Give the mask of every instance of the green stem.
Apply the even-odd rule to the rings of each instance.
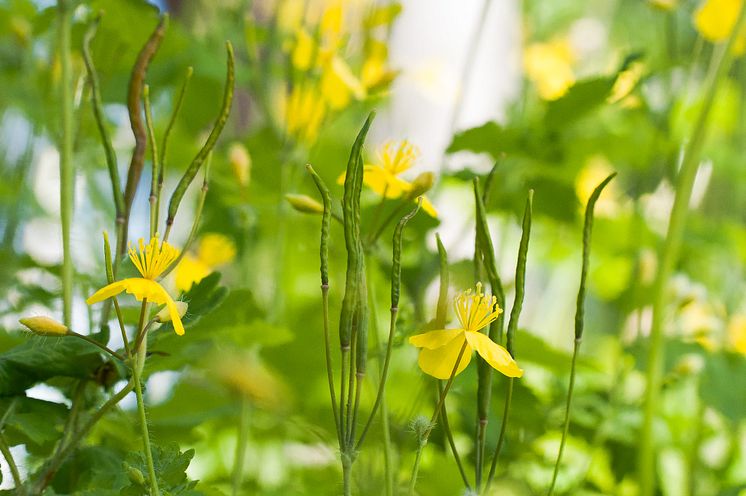
[[[442,424],[451,450],[457,465],[459,471],[467,491],[471,491],[471,487],[462,462],[457,450],[452,432],[451,430],[447,412],[446,404],[443,402],[441,415],[442,419]],[[438,389],[439,395],[442,394],[443,386],[441,381],[438,381]]]
[[[514,383],[514,378],[509,378],[504,406],[503,418],[497,444],[493,456],[487,480],[485,486],[485,493],[487,493],[496,472],[497,463],[506,438],[507,427],[508,423],[508,417],[512,402],[512,398]]]
[[[40,495],[52,480],[55,474],[63,462],[71,453],[74,448],[90,430],[103,416],[108,410],[118,403],[131,392],[134,386],[132,379],[126,386],[115,395],[110,398],[88,421],[80,430],[75,431],[69,442],[49,460],[48,460],[36,482],[30,490],[30,494],[35,495]]]
[[[329,332],[329,288],[328,283],[322,285],[322,301],[323,315],[324,337],[325,355],[327,374],[327,379],[330,393],[331,403],[340,449],[343,449],[344,440],[340,414],[338,410],[333,377],[333,369],[331,357],[331,348]]]
[[[103,344],[93,339],[89,336],[81,334],[74,332],[70,332],[69,336],[73,336],[83,340],[97,347],[103,351],[107,353],[113,357],[123,362],[125,362],[127,358],[112,350]]]
[[[237,441],[232,478],[232,495],[236,496],[240,493],[243,480],[243,474],[245,462],[246,448],[248,441],[248,434],[250,423],[250,409],[249,400],[243,395],[241,399],[239,418],[239,425]]]
[[[415,460],[410,478],[408,493],[409,496],[413,496],[415,489],[421,458],[422,451],[427,444],[429,437],[439,417],[447,395],[453,383],[459,365],[467,347],[467,342],[465,338],[448,380],[441,394],[428,427],[426,428],[418,442],[418,447]]]
[[[351,481],[352,461],[348,455],[344,452],[342,452],[341,457],[342,461],[343,475],[343,492],[344,496],[351,496]]]
[[[20,496],[25,496],[25,491],[19,471],[4,435],[0,434],[0,452],[4,457],[9,467],[15,486],[15,493]]]
[[[58,0],[57,6],[58,12],[58,28],[57,39],[61,69],[60,94],[61,112],[62,116],[60,146],[60,199],[63,251],[62,283],[63,289],[63,323],[71,327],[72,313],[73,281],[73,268],[70,233],[73,213],[74,191],[74,174],[72,160],[73,134],[73,107],[71,53],[71,7],[68,0]]]
[[[142,392],[141,375],[145,359],[146,347],[142,345],[147,342],[144,339],[135,349],[136,358],[132,368],[134,385],[136,394],[139,419],[143,441],[143,448],[148,470],[151,496],[160,496],[154,465],[148,427],[144,400]],[[148,309],[148,304],[147,299],[143,299],[141,309],[138,327],[138,337],[145,334],[145,320]]]
[[[567,437],[569,430],[571,406],[575,382],[577,357],[582,339],[575,339],[574,343],[571,368],[569,385],[562,436],[550,486],[548,492],[548,496],[552,496],[557,479]]]
[[[157,229],[159,212],[158,209],[158,177],[160,169],[157,145],[151,107],[149,85],[145,84],[143,88],[143,100],[148,142],[151,149],[151,188],[149,197],[150,213],[150,231],[149,233],[151,238],[156,235]]]
[[[711,109],[721,81],[727,77],[727,72],[733,58],[733,46],[736,38],[742,31],[746,17],[746,8],[742,7],[727,43],[713,53],[713,57],[705,84],[704,100],[689,141],[686,146],[677,182],[674,200],[667,233],[661,252],[659,266],[652,294],[653,313],[646,374],[647,384],[644,401],[644,415],[640,439],[639,462],[640,496],[654,496],[656,484],[655,469],[655,444],[653,426],[658,407],[658,395],[661,387],[665,357],[665,345],[663,333],[664,314],[666,310],[666,294],[667,284],[678,262],[688,211],[689,203],[699,163],[701,152],[705,142]]]

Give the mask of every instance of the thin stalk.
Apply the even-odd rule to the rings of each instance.
[[[112,264],[110,243],[109,242],[108,234],[105,230],[103,234],[104,242],[104,248],[105,268],[108,284],[112,284],[115,279],[115,271]],[[120,329],[126,356],[131,357],[131,352],[122,313],[116,296],[113,296],[112,299]]]
[[[597,186],[592,193],[587,203],[582,238],[582,261],[579,287],[576,304],[573,350],[563,431],[552,480],[548,492],[548,496],[552,495],[556,482],[567,436],[568,436],[571,413],[571,404],[575,381],[577,356],[581,345],[584,329],[586,281],[589,270],[594,209],[595,204],[606,185],[615,177],[617,173],[612,173]]]
[[[36,482],[31,488],[29,492],[33,495],[40,495],[53,479],[58,469],[71,453],[74,448],[111,407],[117,404],[132,391],[134,385],[132,379],[126,386],[104,403],[99,410],[95,412],[89,420],[79,430],[75,431],[69,442],[49,460],[47,462],[41,472],[39,477]]]
[[[346,420],[344,433],[346,446],[351,448],[353,442],[351,439],[352,412],[354,403],[355,393],[355,381],[356,369],[355,365],[358,341],[358,333],[356,328],[353,328],[351,340],[351,350],[349,358],[348,385],[348,390],[346,412]]]
[[[746,8],[742,6],[738,18],[726,43],[720,49],[715,51],[705,83],[704,100],[689,141],[686,146],[676,185],[674,201],[669,221],[667,234],[661,251],[660,260],[652,295],[653,310],[646,376],[647,384],[644,401],[644,413],[640,443],[639,470],[640,496],[653,496],[656,487],[655,466],[655,441],[653,437],[653,426],[658,407],[658,396],[662,382],[665,354],[665,342],[663,338],[664,314],[666,310],[666,294],[667,284],[678,262],[694,182],[699,166],[700,157],[707,133],[710,113],[721,81],[725,79],[733,58],[733,46],[746,21]]]
[[[74,196],[74,172],[72,160],[73,146],[73,98],[71,56],[71,6],[68,0],[57,0],[58,20],[57,42],[61,69],[60,92],[60,100],[62,120],[61,124],[60,149],[60,201],[63,253],[62,281],[63,291],[63,321],[66,326],[72,326],[73,273],[74,275],[71,247],[71,227],[73,214]]]
[[[70,331],[69,335],[76,337],[85,341],[97,347],[103,351],[107,353],[113,357],[125,363],[126,359],[127,358],[112,350],[103,344],[93,339],[89,336]]]
[[[506,396],[504,404],[503,418],[499,435],[494,454],[492,460],[487,480],[485,486],[485,493],[487,492],[495,475],[497,466],[497,462],[505,441],[507,429],[509,412],[511,407],[514,382],[514,378],[509,378],[507,387]]]
[[[413,496],[415,488],[423,449],[427,444],[430,435],[439,417],[444,404],[445,399],[455,378],[456,372],[467,347],[467,340],[464,341],[449,378],[441,394],[432,417],[428,426],[423,433],[418,443],[418,447],[415,460],[410,478],[408,493],[409,496]]]
[[[329,295],[328,297],[329,288],[328,284],[322,286],[322,301],[324,333],[325,359],[326,359],[327,379],[330,393],[331,403],[340,450],[344,445],[343,434],[339,411],[337,405],[333,375],[333,369],[331,355],[331,349],[329,333]]]
[[[350,457],[344,452],[341,455],[342,460],[343,474],[343,492],[344,496],[351,496],[351,483],[352,461]]]
[[[575,381],[577,356],[579,352],[580,346],[582,339],[575,339],[573,349],[570,376],[570,380],[568,388],[568,392],[565,410],[565,416],[560,444],[551,482],[548,492],[549,496],[553,493],[558,475],[566,441],[569,431],[570,417],[571,407]]]
[[[246,448],[248,441],[248,435],[250,424],[250,408],[249,401],[245,396],[241,396],[238,433],[232,478],[232,495],[236,496],[240,493],[243,480],[243,475],[245,462]]]
[[[142,391],[141,376],[142,368],[145,358],[145,348],[141,345],[135,349],[136,356],[136,362],[132,368],[134,385],[137,401],[139,419],[143,441],[143,448],[148,471],[151,496],[160,496],[154,465],[147,421],[145,405]],[[145,335],[145,320],[148,308],[147,298],[143,298],[138,327],[139,331],[137,336]]]
[[[150,213],[150,238],[154,237],[157,231],[158,219],[158,209],[157,205],[158,187],[158,175],[160,170],[159,159],[156,140],[151,107],[149,85],[145,84],[143,90],[143,100],[148,142],[151,149],[151,188],[149,197]]]
[[[394,496],[395,492],[395,473],[392,457],[393,454],[391,440],[389,419],[389,415],[385,395],[381,401],[380,411],[383,435],[384,463],[384,472],[386,496]]]
[[[462,462],[457,450],[451,428],[449,423],[446,404],[443,402],[441,415],[442,419],[442,424],[451,450],[457,465],[460,474],[467,490],[471,492],[471,487]],[[439,396],[443,391],[443,386],[442,381],[438,381],[437,384]]]
[[[24,496],[26,494],[19,471],[4,435],[0,432],[0,450],[6,461],[10,470],[14,483],[15,489],[15,493],[20,496]]]

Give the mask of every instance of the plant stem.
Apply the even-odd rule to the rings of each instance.
[[[677,181],[674,200],[665,241],[661,250],[659,267],[654,286],[652,298],[653,310],[646,376],[647,384],[644,401],[644,415],[640,439],[639,474],[640,496],[653,496],[656,488],[655,465],[655,444],[653,426],[658,407],[658,395],[661,387],[665,357],[665,343],[663,333],[664,314],[666,310],[666,294],[667,284],[678,262],[688,211],[689,204],[703,146],[705,142],[711,109],[721,81],[727,77],[727,72],[733,58],[733,47],[736,37],[741,33],[746,17],[746,9],[742,6],[738,17],[726,44],[715,50],[705,83],[704,100],[689,141],[686,145]]]
[[[569,430],[571,406],[575,382],[577,357],[582,339],[575,339],[573,349],[570,376],[563,429],[562,436],[551,483],[548,492],[548,496],[552,496],[556,482],[567,437]]]
[[[344,440],[340,417],[340,413],[337,408],[337,404],[333,376],[333,369],[331,355],[331,348],[329,332],[329,286],[328,283],[321,286],[322,292],[323,323],[324,331],[325,360],[326,360],[327,377],[330,394],[332,410],[340,449],[343,449]]]
[[[237,496],[240,492],[242,484],[244,467],[245,463],[246,447],[248,440],[248,434],[250,423],[250,407],[248,399],[242,395],[241,400],[239,416],[239,425],[236,449],[234,463],[232,481],[232,492],[233,496]]]
[[[343,451],[341,454],[342,465],[343,471],[343,492],[344,496],[351,496],[351,481],[352,461],[348,455]]]
[[[418,441],[418,447],[415,460],[410,479],[409,486],[408,495],[413,496],[415,489],[421,458],[422,451],[427,444],[429,437],[438,419],[444,404],[445,399],[455,378],[456,372],[467,347],[467,342],[465,338],[449,378],[441,394],[432,417],[429,424]]]
[[[442,424],[447,437],[448,442],[465,486],[468,491],[470,491],[471,487],[460,457],[458,453],[450,426],[448,418],[446,404],[443,402],[441,415],[442,419]],[[443,385],[441,381],[438,381],[438,389],[439,395],[442,394]]]
[[[20,474],[7,442],[3,434],[0,432],[0,452],[4,457],[9,467],[15,486],[15,493],[20,496],[24,496],[25,492]]]
[[[73,213],[74,193],[74,174],[72,160],[73,134],[73,106],[71,56],[70,40],[71,36],[71,14],[68,0],[58,0],[57,6],[58,14],[58,28],[57,39],[61,69],[60,92],[61,113],[62,117],[60,143],[60,201],[63,250],[62,284],[63,288],[63,323],[69,327],[72,323],[73,267],[71,248],[71,226]]]
[[[143,440],[144,453],[148,470],[151,492],[151,496],[160,496],[153,460],[148,428],[144,400],[142,392],[141,375],[145,359],[146,347],[143,345],[147,342],[144,338],[141,343],[134,350],[136,357],[132,368],[134,385],[137,399],[137,403],[139,418]],[[146,333],[144,324],[148,308],[147,298],[143,298],[138,327],[138,337]]]
[[[30,490],[30,494],[35,495],[40,495],[52,480],[56,472],[75,447],[90,430],[103,416],[109,409],[120,402],[125,396],[131,392],[134,386],[132,379],[128,384],[115,395],[110,398],[88,421],[80,430],[75,431],[69,442],[48,461],[42,471],[40,476],[37,481]]]
[[[485,486],[485,493],[487,492],[494,477],[496,472],[497,462],[506,438],[507,427],[508,423],[508,417],[512,401],[512,397],[514,382],[514,378],[509,378],[504,406],[503,418],[497,444],[493,456],[487,480]]]
[[[76,337],[85,341],[97,347],[103,351],[107,353],[113,357],[125,363],[126,359],[127,358],[112,350],[103,344],[93,339],[89,336],[80,334],[75,332],[71,332],[70,335]]]

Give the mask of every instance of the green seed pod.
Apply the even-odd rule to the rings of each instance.
[[[400,294],[401,278],[401,260],[402,238],[403,230],[408,221],[412,219],[416,215],[420,208],[422,203],[421,197],[417,202],[417,206],[400,220],[395,229],[393,237],[392,275],[391,296],[391,309],[398,308]]]
[[[448,297],[449,275],[447,253],[439,235],[436,233],[436,240],[439,254],[440,276],[440,283],[439,294],[436,313],[435,326],[436,329],[441,329],[445,328],[447,319]]]
[[[616,173],[612,173],[594,189],[589,199],[586,207],[583,234],[583,248],[582,263],[580,283],[577,299],[575,319],[575,338],[577,341],[581,340],[584,328],[584,309],[586,282],[589,264],[591,245],[591,238],[595,204],[606,185],[616,176]]]
[[[284,197],[294,210],[302,213],[317,214],[323,214],[325,210],[323,205],[309,196],[301,194],[296,194],[288,193]]]
[[[533,190],[529,190],[522,223],[522,234],[519,249],[516,269],[515,282],[515,293],[514,300],[507,328],[506,348],[510,354],[514,357],[513,343],[515,331],[516,331],[525,293],[525,280],[526,266],[532,220],[532,210]]]
[[[234,55],[233,48],[230,42],[226,42],[227,60],[227,72],[222,105],[220,113],[205,143],[187,168],[172,195],[169,204],[167,226],[172,225],[180,203],[188,187],[196,176],[200,168],[214,147],[225,125],[230,114],[234,91],[235,74],[234,73]]]
[[[327,186],[309,163],[306,167],[318,189],[322,197],[323,204],[322,209],[322,222],[320,248],[320,267],[322,287],[328,287],[328,247],[330,232],[331,206],[331,197]]]

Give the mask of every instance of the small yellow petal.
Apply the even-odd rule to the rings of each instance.
[[[460,329],[449,329],[445,330],[435,330],[409,337],[409,343],[419,348],[436,349],[446,345],[464,331]]]
[[[411,189],[411,184],[406,181],[395,176],[382,167],[374,165],[365,165],[364,170],[364,184],[377,194],[382,196],[385,194],[385,198],[398,198]]]
[[[125,290],[125,286],[122,281],[117,281],[102,288],[89,297],[86,301],[87,305],[91,305],[105,300],[120,293]]]
[[[200,259],[187,253],[182,259],[176,269],[175,281],[176,287],[179,291],[189,291],[193,284],[200,282],[202,279],[211,273],[210,267]]]
[[[711,42],[720,42],[725,41],[730,34],[734,27],[743,2],[743,0],[706,0],[694,14],[694,23],[696,28],[704,38]]]
[[[466,331],[465,337],[471,347],[477,351],[478,354],[494,368],[503,374],[509,377],[521,377],[523,374],[523,370],[519,368],[517,364],[505,348],[495,343],[486,335],[478,332]]]
[[[217,267],[232,262],[236,254],[236,247],[233,241],[226,236],[218,233],[209,233],[202,236],[197,252],[198,258],[209,267]]]
[[[461,336],[457,336],[445,345],[435,349],[431,350],[423,348],[420,352],[418,363],[423,372],[436,378],[445,380],[450,378],[462,347],[464,345],[465,339],[462,332]],[[468,344],[468,342],[457,368],[456,375],[462,372],[468,365],[471,359],[471,349]]]

